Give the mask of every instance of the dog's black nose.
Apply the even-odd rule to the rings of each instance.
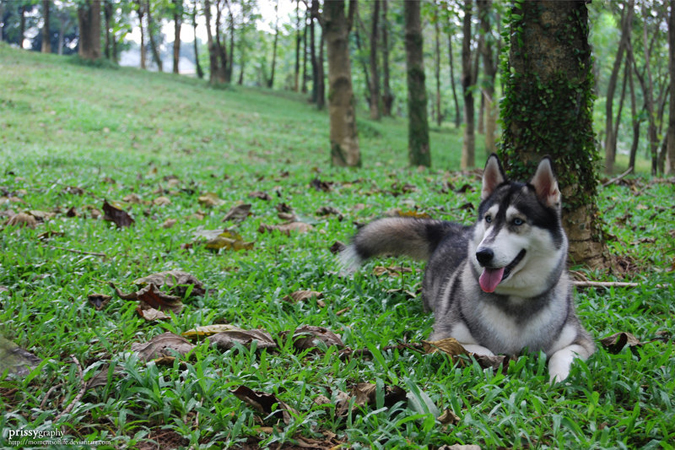
[[[484,248],[476,252],[476,257],[479,263],[483,266],[487,266],[492,260],[494,256],[494,252],[490,249],[488,248]]]

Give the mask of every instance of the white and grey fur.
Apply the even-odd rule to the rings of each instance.
[[[468,351],[483,355],[503,354],[516,355],[526,348],[531,352],[543,351],[549,358],[549,374],[551,383],[567,378],[574,358],[587,359],[595,350],[594,342],[576,316],[570,280],[566,268],[568,241],[561,224],[561,196],[549,157],[543,158],[529,183],[508,182],[496,155],[491,155],[486,163],[477,222],[472,226],[428,219],[386,218],[377,220],[360,229],[349,246],[340,255],[346,269],[353,270],[364,260],[379,255],[404,255],[428,261],[423,282],[422,293],[425,308],[433,311],[435,317],[434,330],[429,339],[456,338]]]

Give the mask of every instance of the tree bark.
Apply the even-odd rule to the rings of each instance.
[[[113,37],[111,33],[113,13],[113,5],[111,0],[105,0],[103,9],[104,13],[105,25],[105,45],[104,54],[106,59],[110,60],[113,56],[112,45],[113,47]]]
[[[310,18],[310,11],[307,7],[304,23],[303,35],[302,68],[302,84],[301,93],[308,93],[307,82],[307,58],[308,50],[307,46],[308,32],[308,25],[307,23]]]
[[[152,18],[151,7],[150,0],[147,0],[146,4],[147,10],[146,14],[147,20],[147,27],[148,35],[150,42],[153,59],[158,68],[159,72],[163,72],[163,64],[160,55],[158,46],[156,42],[155,35],[156,27]]]
[[[295,61],[294,84],[294,91],[299,93],[300,85],[299,81],[300,73],[300,55],[301,43],[302,39],[301,36],[300,25],[301,21],[299,8],[300,6],[300,0],[296,0],[296,46]]]
[[[475,166],[475,110],[472,86],[475,84],[471,61],[472,19],[472,12],[473,0],[466,0],[464,7],[462,57],[462,77],[461,81],[464,99],[464,112],[465,124],[460,165],[461,170]]]
[[[437,126],[440,127],[443,119],[441,111],[441,87],[440,74],[441,70],[440,35],[440,27],[437,7],[436,6],[434,21],[435,52],[435,70],[436,92],[436,112]]]
[[[410,166],[431,166],[431,157],[429,139],[429,130],[427,112],[427,95],[425,83],[425,76],[423,58],[423,37],[422,33],[419,0],[408,0],[404,2],[406,63],[408,92],[408,130],[409,162]]]
[[[380,84],[378,62],[378,41],[379,27],[378,23],[380,6],[380,0],[374,0],[371,24],[372,25],[370,37],[370,69],[371,73],[370,88],[370,119],[375,120],[379,120],[381,116],[380,107]]]
[[[669,108],[669,120],[667,132],[667,148],[665,160],[664,174],[675,174],[675,0],[670,0],[670,14],[668,18],[669,64],[670,91]]]
[[[614,164],[616,156],[617,136],[614,129],[613,120],[613,101],[619,73],[626,49],[628,40],[632,29],[632,23],[634,4],[634,0],[628,0],[625,4],[622,14],[621,27],[621,35],[615,60],[608,84],[606,102],[606,122],[605,131],[606,135],[605,144],[605,171],[609,174],[613,173],[614,169]]]
[[[24,48],[25,33],[26,15],[26,6],[22,4],[19,9],[20,11],[20,15],[19,38],[19,48],[22,49]]]
[[[369,69],[365,59],[363,47],[361,41],[361,31],[365,33],[365,27],[361,20],[359,11],[357,9],[356,16],[357,26],[355,27],[354,36],[357,47],[358,53],[356,58],[361,66],[364,74],[365,82],[365,90],[364,94],[366,101],[370,108],[371,94],[371,79]]]
[[[173,13],[174,25],[174,32],[173,55],[173,68],[172,72],[175,74],[179,74],[179,65],[180,55],[181,39],[180,34],[182,25],[183,9],[183,0],[173,0],[173,5],[174,9]]]
[[[145,39],[144,20],[144,6],[142,0],[136,0],[136,8],[139,20],[140,35],[140,69],[147,70],[146,53]]]
[[[636,95],[633,76],[635,68],[632,59],[632,48],[629,40],[628,51],[628,60],[626,61],[625,74],[624,76],[628,77],[629,88],[631,100],[631,116],[633,136],[629,157],[629,168],[635,170],[636,157],[640,136],[640,130],[641,122],[638,116]]]
[[[78,48],[78,53],[81,58],[91,60],[95,60],[101,58],[101,45],[100,41],[101,29],[101,4],[100,0],[85,0],[78,8],[78,23],[80,32]]]
[[[381,29],[382,37],[381,41],[382,45],[383,75],[383,90],[384,90],[382,98],[382,115],[387,116],[391,116],[394,99],[394,96],[390,86],[389,45],[389,23],[387,18],[388,6],[388,0],[382,0],[382,24]]]
[[[648,142],[651,158],[651,173],[654,177],[657,173],[658,167],[658,148],[659,142],[658,138],[655,113],[653,81],[651,71],[651,53],[649,44],[647,24],[643,22],[643,46],[645,62],[645,74],[643,79],[640,79],[643,90],[648,118]],[[642,13],[645,18],[648,13],[646,6],[642,4]]]
[[[501,151],[506,167],[510,166],[513,179],[529,179],[542,155],[549,154],[554,160],[563,199],[563,224],[569,240],[569,256],[574,263],[595,267],[604,265],[606,249],[596,202],[598,179],[596,168],[599,159],[592,125],[593,85],[591,50],[588,40],[588,12],[585,1],[549,1],[514,3],[508,33],[510,40],[509,64],[504,71],[504,98],[501,103],[502,119],[504,124]]]
[[[496,143],[497,121],[498,110],[496,106],[495,98],[495,85],[498,68],[499,52],[500,52],[498,43],[495,55],[493,48],[493,41],[489,38],[493,24],[490,19],[490,2],[487,0],[478,0],[478,4],[481,26],[485,39],[482,51],[485,80],[485,85],[483,89],[483,98],[485,102],[485,145],[486,153],[489,154],[496,152]],[[495,21],[499,23],[499,16]],[[502,35],[498,31],[497,36]]]
[[[455,108],[455,127],[459,128],[461,124],[461,115],[456,91],[454,71],[454,63],[453,52],[452,39],[453,35],[448,33],[448,51],[449,57],[450,79],[450,83],[452,91],[454,104]]]
[[[345,16],[345,0],[334,0],[324,3],[323,26],[327,47],[329,71],[329,106],[330,128],[331,160],[334,166],[361,166],[361,159],[356,124],[356,117],[349,50],[349,33],[353,22],[356,5],[356,0],[351,0],[349,6],[349,17]]]
[[[275,25],[275,36],[273,46],[273,50],[270,79],[268,81],[268,87],[273,88],[274,83],[276,63],[277,55],[277,51],[279,32],[279,16],[278,9],[280,0],[277,0],[275,7],[276,18]]]
[[[319,51],[317,69],[317,92],[316,105],[318,110],[323,110],[326,103],[326,88],[324,64],[325,58],[325,45],[326,41],[324,27],[321,30],[321,35],[319,41]]]
[[[312,72],[312,89],[310,99],[311,103],[317,104],[318,88],[318,63],[316,50],[315,27],[315,22],[317,22],[319,17],[319,5],[318,0],[311,0],[310,9],[310,22],[309,26],[310,32],[310,60]]]
[[[204,79],[204,73],[199,60],[198,44],[197,39],[197,21],[198,1],[200,0],[195,0],[194,8],[192,16],[193,28],[194,38],[193,42],[195,58],[196,69],[197,75],[199,79]]]
[[[50,21],[50,0],[43,0],[42,4],[44,24],[42,28],[42,40],[41,53],[51,53],[51,44],[50,27],[49,23]],[[0,15],[0,21],[3,19]]]
[[[226,83],[232,83],[233,67],[234,60],[235,38],[235,31],[234,16],[232,12],[230,2],[227,0],[229,18],[230,30],[230,36],[229,57],[226,69]]]

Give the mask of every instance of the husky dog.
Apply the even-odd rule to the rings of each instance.
[[[489,157],[484,170],[478,221],[472,226],[428,219],[392,218],[379,219],[360,229],[349,246],[340,255],[342,263],[352,271],[364,260],[379,255],[404,255],[428,261],[422,287],[423,302],[426,309],[434,312],[435,320],[431,341],[455,337],[469,352],[482,355],[504,354],[516,355],[526,348],[533,352],[543,351],[549,359],[550,383],[567,379],[574,358],[587,359],[595,350],[594,342],[576,316],[571,283],[566,268],[568,241],[561,224],[561,195],[549,157],[543,158],[529,183],[511,182],[507,180],[498,157],[494,154]]]

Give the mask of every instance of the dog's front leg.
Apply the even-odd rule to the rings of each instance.
[[[557,351],[551,355],[548,366],[549,370],[549,381],[551,385],[564,380],[569,376],[571,366],[575,358],[588,359],[587,351],[582,345],[572,344]]]

